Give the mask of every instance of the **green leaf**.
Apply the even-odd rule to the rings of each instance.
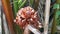
[[[24,0],[20,6],[18,7],[21,8],[25,5],[25,4],[27,0]]]
[[[13,5],[14,13],[15,17],[17,12],[18,12],[18,8],[19,9],[17,0],[13,0]]]
[[[18,5],[20,8],[21,3],[22,5],[22,0],[18,0]]]

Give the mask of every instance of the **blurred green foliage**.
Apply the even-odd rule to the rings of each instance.
[[[60,25],[60,11],[57,11],[56,14],[56,22],[59,27]]]

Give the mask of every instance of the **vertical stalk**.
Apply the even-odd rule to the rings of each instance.
[[[52,25],[51,34],[55,34],[56,30],[56,21],[55,16],[56,10],[54,10],[55,12],[54,11],[53,21]]]
[[[58,6],[54,9],[54,16],[52,25],[51,34],[55,34],[56,30],[56,13],[59,9],[60,11],[60,0],[56,0],[56,6]],[[57,4],[58,4],[59,5],[57,5]]]
[[[45,19],[44,30],[44,34],[48,34],[48,27],[49,21],[49,17],[50,5],[50,0],[46,0],[45,9]]]
[[[4,11],[8,24],[9,29],[11,34],[16,34],[14,33],[13,24],[13,18],[14,20],[12,10],[10,3],[10,1],[8,0],[2,0],[2,4]]]
[[[3,34],[5,33],[3,25],[3,9],[1,5],[1,21],[2,33]]]

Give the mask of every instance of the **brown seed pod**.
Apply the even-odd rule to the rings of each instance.
[[[27,26],[29,24],[30,24],[37,28],[39,24],[40,23],[36,23],[40,20],[38,20],[37,12],[32,8],[28,6],[29,7],[21,8],[18,12],[16,18],[16,25],[17,23],[20,27],[20,28],[24,29],[26,25]]]

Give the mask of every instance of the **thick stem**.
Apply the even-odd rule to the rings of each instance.
[[[45,19],[44,30],[44,34],[48,34],[48,27],[49,21],[49,17],[50,5],[50,0],[46,0],[45,9]]]
[[[28,27],[26,27],[23,34],[30,34],[30,30],[29,32]]]
[[[8,24],[9,29],[11,33],[12,34],[16,34],[14,33],[13,24],[13,18],[14,20],[12,10],[10,3],[10,1],[8,0],[2,0],[2,4],[4,11]]]

